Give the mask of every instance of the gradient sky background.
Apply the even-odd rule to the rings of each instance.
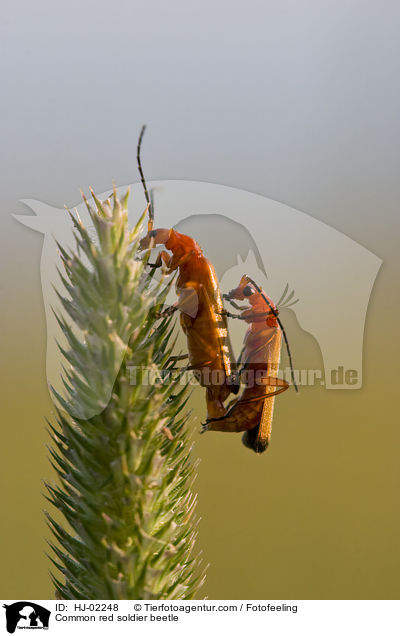
[[[224,184],[259,193],[297,208],[335,227],[383,259],[368,311],[365,336],[364,387],[358,392],[306,390],[302,402],[288,400],[280,406],[281,425],[274,435],[274,453],[262,458],[249,457],[236,439],[218,439],[212,449],[204,435],[195,446],[202,461],[197,485],[202,519],[200,541],[205,560],[212,563],[203,595],[213,598],[398,598],[399,537],[398,484],[398,386],[400,139],[400,5],[394,1],[265,0],[244,2],[176,1],[18,1],[3,0],[0,30],[1,98],[0,102],[1,256],[3,437],[0,467],[2,478],[2,598],[47,598],[52,592],[47,578],[41,478],[53,478],[46,457],[43,415],[51,415],[45,376],[45,328],[39,270],[42,237],[14,221],[11,212],[30,213],[18,200],[34,197],[60,208],[79,202],[79,188],[106,191],[113,178],[119,186],[136,180],[135,154],[137,134],[143,121],[149,126],[143,155],[148,179],[187,179]],[[338,306],[338,321],[346,322],[346,308]]]

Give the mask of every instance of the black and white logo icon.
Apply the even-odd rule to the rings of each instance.
[[[9,605],[5,604],[3,606],[6,611],[6,625],[7,631],[11,634],[15,632],[16,628],[21,629],[48,629],[49,621],[51,612],[47,609],[37,604],[30,601],[20,601]]]

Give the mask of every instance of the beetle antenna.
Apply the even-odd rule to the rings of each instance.
[[[290,349],[288,341],[285,330],[278,316],[278,314],[269,301],[261,289],[254,280],[249,277],[247,277],[250,283],[253,284],[256,289],[261,295],[265,302],[266,302],[277,319],[277,321],[283,334],[287,350],[290,365],[292,381],[296,392],[298,392],[298,387],[296,383],[294,374],[292,358]]]
[[[148,205],[149,218],[148,225],[148,231],[151,231],[153,228],[154,218],[153,203],[150,198],[145,179],[141,163],[141,159],[140,155],[142,140],[146,129],[146,125],[143,125],[139,136],[137,147],[137,161],[138,169],[140,174],[141,180],[144,190],[145,198]]]

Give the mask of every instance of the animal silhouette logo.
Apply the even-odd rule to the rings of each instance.
[[[37,604],[30,601],[20,601],[9,605],[5,604],[3,606],[6,612],[6,626],[8,633],[13,634],[17,628],[22,629],[48,629],[49,625],[49,620],[51,612],[47,609]]]
[[[324,376],[324,384],[327,389],[359,389],[362,385],[362,360],[364,328],[368,305],[375,279],[382,263],[381,259],[342,233],[307,214],[266,197],[231,187],[203,182],[177,181],[148,182],[154,198],[157,226],[175,229],[195,238],[215,267],[223,292],[227,291],[230,268],[236,268],[236,276],[253,272],[237,271],[238,261],[246,268],[249,253],[254,274],[270,297],[278,300],[287,286],[289,295],[294,289],[298,302],[289,311],[288,316],[296,320],[302,333],[310,334],[319,348]],[[61,362],[56,343],[61,334],[51,307],[61,310],[55,289],[64,294],[56,268],[60,265],[56,241],[67,247],[74,247],[72,224],[66,211],[32,199],[23,201],[37,215],[15,215],[18,221],[45,234],[41,264],[41,278],[47,326],[47,379],[62,395]],[[129,219],[132,227],[146,207],[141,184],[131,185]],[[348,383],[337,381],[336,369],[351,370],[353,381]],[[114,384],[110,381],[104,384],[101,402],[107,404]],[[76,208],[85,225],[91,225],[85,206],[82,202]],[[121,343],[120,362],[123,358],[126,343]],[[125,192],[126,186],[118,187],[118,196]],[[92,417],[95,413],[78,413],[82,417]],[[98,195],[102,200],[110,196],[107,192]],[[296,363],[296,343],[291,343],[294,354]],[[172,290],[168,302],[176,300]]]

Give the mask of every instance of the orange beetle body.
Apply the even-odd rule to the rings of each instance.
[[[200,247],[195,240],[172,229],[151,229],[141,242],[140,248],[145,249],[162,243],[171,254],[164,250],[159,255],[157,265],[165,264],[169,274],[178,269],[176,288],[179,299],[174,308],[180,310],[180,322],[187,339],[190,368],[194,369],[199,383],[206,388],[207,416],[213,418],[222,416],[226,410],[223,405],[230,393],[237,393],[238,389],[234,372],[235,362],[228,334],[227,323],[217,277],[213,266],[204,256]]]
[[[226,296],[231,299],[249,301],[251,307],[242,309],[240,316],[236,316],[250,324],[244,339],[244,347],[240,357],[240,362],[243,366],[242,373],[245,387],[239,398],[232,403],[224,416],[217,418],[208,418],[203,430],[233,432],[244,432],[242,439],[243,444],[260,454],[267,449],[270,440],[275,396],[288,388],[288,383],[277,377],[279,366],[281,342],[281,330],[277,319],[278,312],[271,300],[259,289],[254,287],[247,276],[243,276],[238,287]]]

